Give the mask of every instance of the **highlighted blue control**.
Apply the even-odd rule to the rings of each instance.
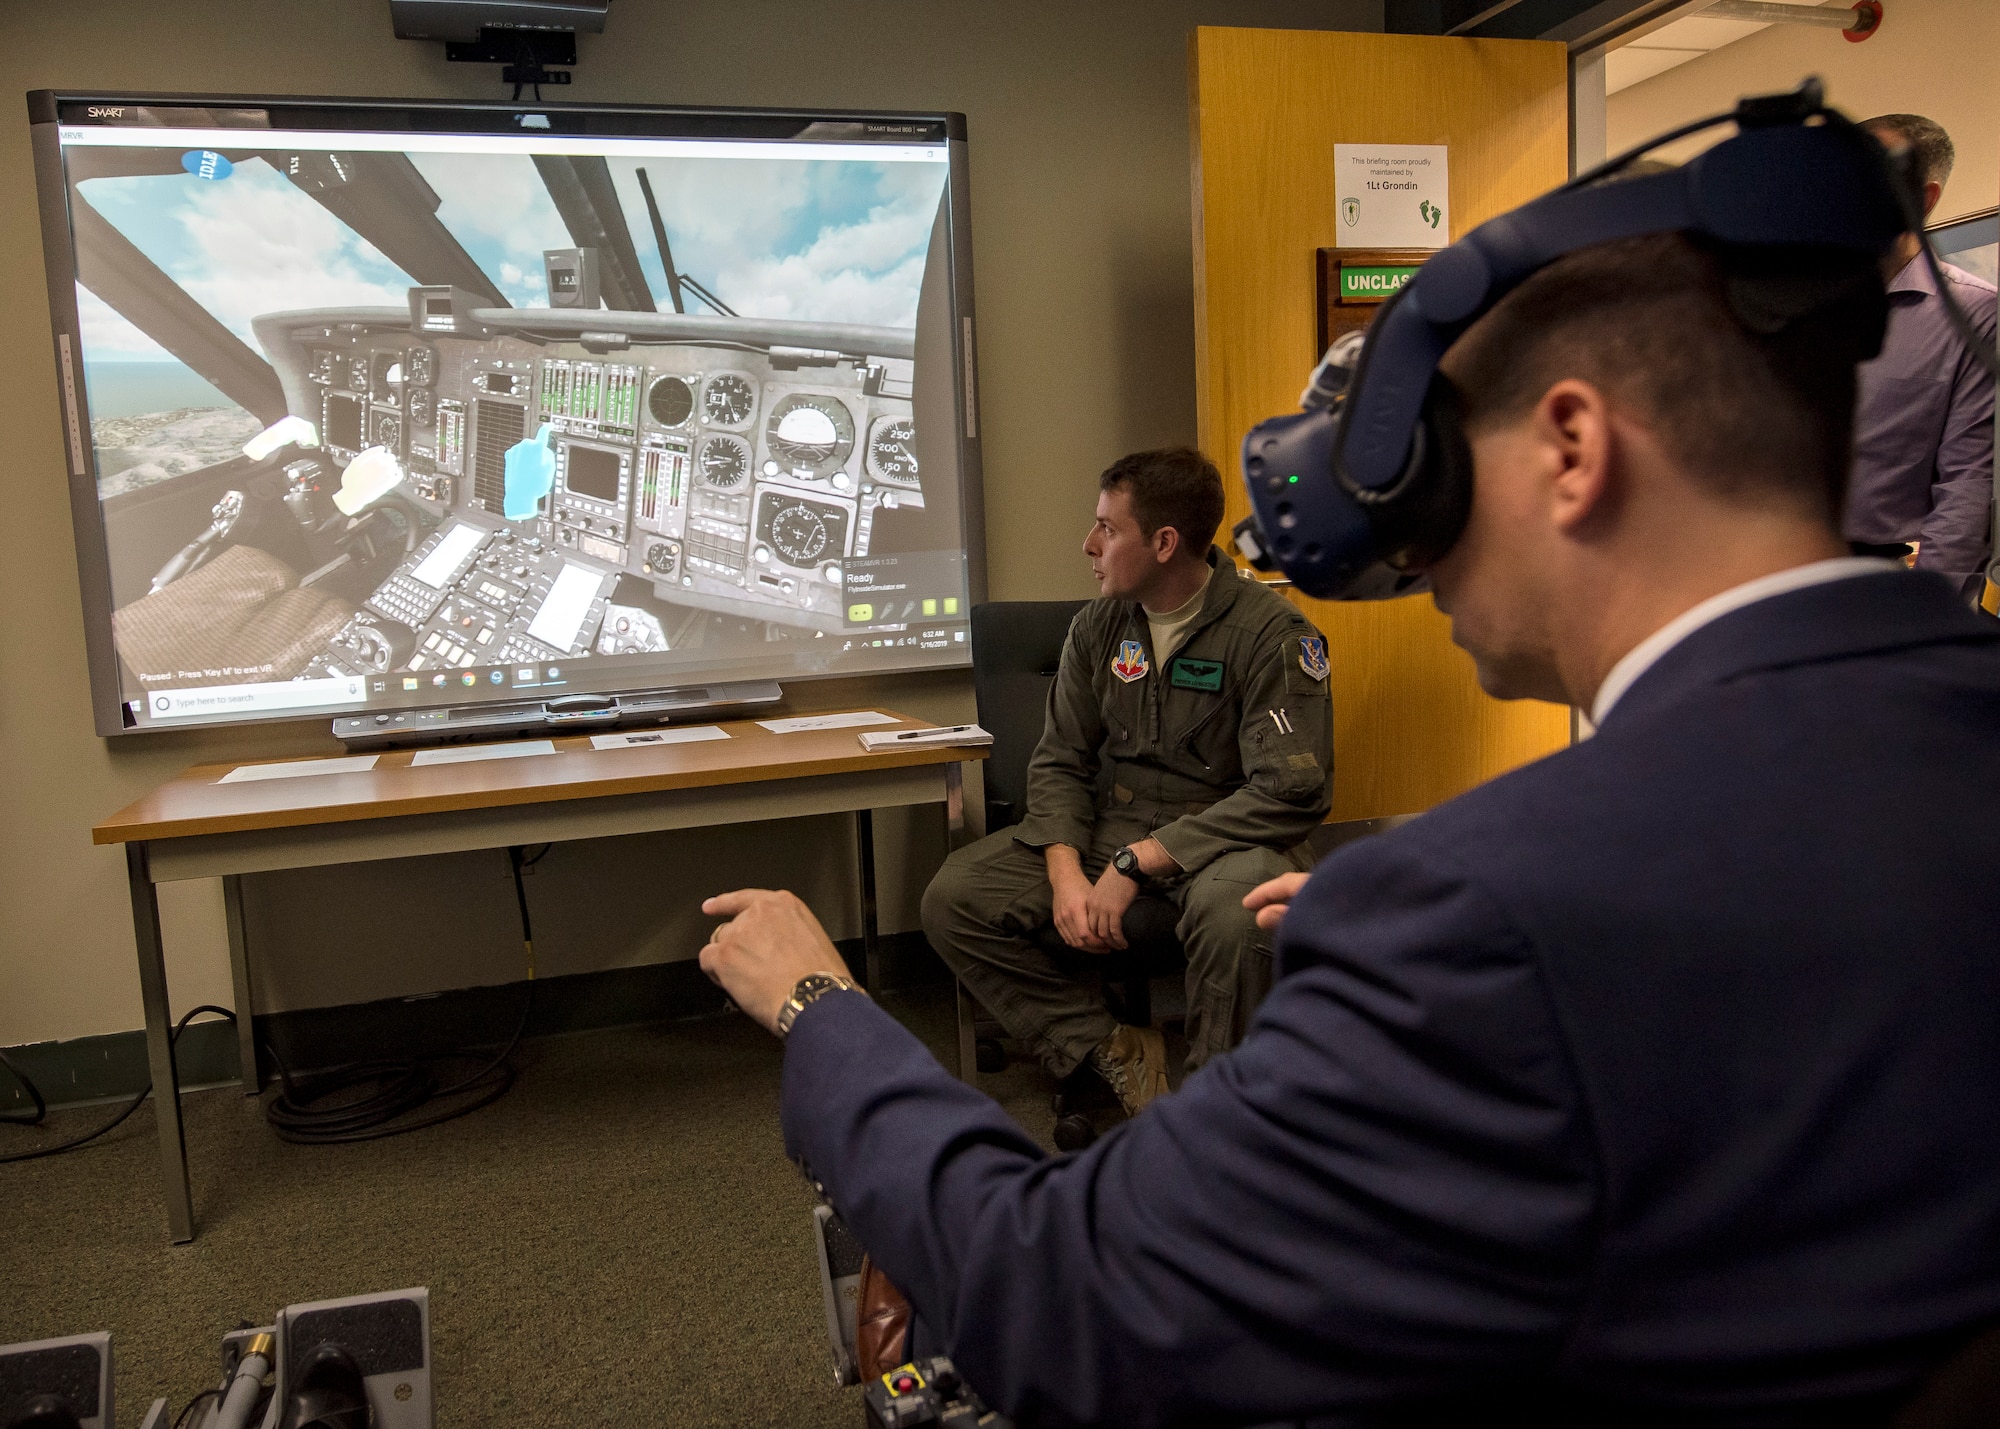
[[[537,515],[539,503],[553,488],[556,462],[550,439],[554,430],[553,425],[544,423],[533,437],[525,439],[507,450],[505,458],[503,513],[508,521],[530,520]]]

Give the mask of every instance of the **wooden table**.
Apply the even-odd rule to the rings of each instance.
[[[953,831],[962,828],[961,761],[985,758],[985,748],[939,747],[864,752],[853,727],[777,734],[750,720],[720,724],[729,739],[597,750],[586,735],[556,737],[554,754],[415,766],[409,749],[382,753],[369,771],[220,783],[238,764],[197,765],[94,827],[94,843],[125,845],[170,1232],[174,1242],[191,1241],[195,1230],[171,1039],[171,1018],[156,890],[160,882],[221,877],[237,1011],[236,1029],[246,1091],[259,1088],[240,881],[245,873],[836,813],[856,818],[866,983],[877,980],[877,923],[871,810],[942,802]],[[931,726],[897,714],[898,725],[868,725],[873,731]]]

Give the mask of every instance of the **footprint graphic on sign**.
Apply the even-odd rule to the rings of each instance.
[[[1442,216],[1442,210],[1425,199],[1420,204],[1420,215],[1426,224],[1432,229],[1436,229]]]

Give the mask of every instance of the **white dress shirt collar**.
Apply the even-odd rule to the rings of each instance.
[[[1805,564],[1753,579],[1700,602],[1649,635],[1617,661],[1601,683],[1590,708],[1591,723],[1600,727],[1614,706],[1640,677],[1666,653],[1697,630],[1723,616],[1769,597],[1835,581],[1897,569],[1897,563],[1876,557],[1841,557]]]

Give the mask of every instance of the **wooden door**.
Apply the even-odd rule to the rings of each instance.
[[[1323,319],[1319,249],[1335,244],[1334,144],[1338,143],[1447,144],[1452,237],[1563,182],[1567,169],[1566,54],[1560,43],[1202,27],[1191,39],[1191,72],[1199,441],[1224,472],[1229,526],[1249,511],[1238,477],[1241,438],[1256,420],[1296,409]],[[1568,709],[1535,702],[1498,702],[1479,691],[1470,659],[1449,642],[1449,624],[1426,595],[1381,603],[1329,603],[1294,597],[1330,640],[1335,718],[1334,821],[1419,812],[1499,773],[1568,744]]]

